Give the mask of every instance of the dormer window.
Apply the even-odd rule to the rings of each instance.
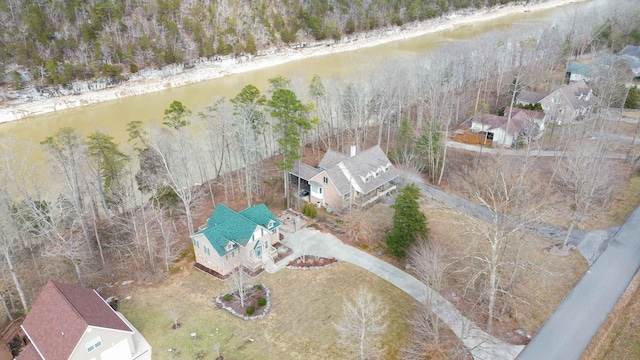
[[[274,220],[270,220],[267,226],[267,229],[271,230],[274,226],[275,225],[275,221]]]
[[[391,166],[391,164],[387,164],[384,169],[384,172],[388,172],[390,170]]]
[[[378,178],[380,175],[380,169],[377,169],[374,175],[375,178]]]
[[[371,173],[368,173],[364,179],[365,184],[366,183],[370,181],[371,179]]]
[[[229,251],[233,250],[234,246],[233,242],[228,242],[228,243],[225,248],[225,249],[228,253]]]

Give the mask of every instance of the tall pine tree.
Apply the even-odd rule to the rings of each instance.
[[[427,237],[429,233],[426,216],[420,210],[418,201],[420,196],[420,189],[414,184],[409,184],[403,188],[397,197],[395,203],[392,207],[395,211],[393,218],[394,225],[392,231],[387,235],[386,240],[389,251],[398,258],[402,258],[406,257],[408,247],[419,237]]]

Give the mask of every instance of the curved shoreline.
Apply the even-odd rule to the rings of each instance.
[[[229,75],[253,71],[305,58],[320,56],[366,48],[446,30],[462,25],[487,21],[512,14],[526,11],[530,12],[544,10],[573,3],[583,2],[588,0],[547,0],[549,1],[529,5],[515,4],[473,11],[471,14],[457,13],[423,22],[406,24],[406,26],[389,28],[373,33],[362,33],[352,37],[346,37],[342,40],[329,46],[319,46],[296,48],[280,48],[272,54],[254,57],[240,62],[234,58],[196,67],[168,76],[155,76],[138,80],[130,80],[120,85],[100,90],[84,92],[78,95],[67,95],[8,105],[0,108],[0,123],[8,122],[98,103],[111,101],[123,98],[155,92],[214,79]]]

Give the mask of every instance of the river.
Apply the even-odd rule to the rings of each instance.
[[[159,122],[165,110],[173,100],[179,100],[191,109],[201,108],[220,96],[230,98],[237,94],[242,87],[251,83],[262,89],[267,89],[267,79],[280,75],[290,78],[296,83],[308,84],[311,78],[316,74],[324,79],[343,78],[365,74],[389,59],[400,56],[411,59],[425,54],[438,45],[448,42],[470,39],[490,31],[508,31],[514,24],[540,22],[550,25],[586,3],[579,3],[530,13],[524,12],[505,16],[497,19],[460,26],[447,30],[367,48],[298,60],[254,71],[230,75],[199,83],[82,107],[0,124],[0,134],[11,134],[20,141],[39,142],[62,127],[74,127],[81,135],[87,135],[93,131],[100,130],[113,136],[116,142],[122,143],[128,138],[124,126],[131,121],[138,120],[146,123]]]

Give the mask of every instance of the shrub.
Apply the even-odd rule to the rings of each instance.
[[[253,289],[259,291],[259,290],[263,290],[263,289],[262,285],[258,284],[256,285],[254,285]]]
[[[249,315],[253,315],[255,312],[255,307],[251,306],[246,309],[246,314]]]
[[[317,216],[317,207],[313,204],[307,203],[303,208],[303,214],[311,218],[316,218]]]
[[[259,298],[258,301],[258,306],[260,306],[261,307],[266,305],[267,301],[265,298]]]
[[[233,299],[233,295],[230,293],[223,295],[223,299],[228,302],[232,300]]]

